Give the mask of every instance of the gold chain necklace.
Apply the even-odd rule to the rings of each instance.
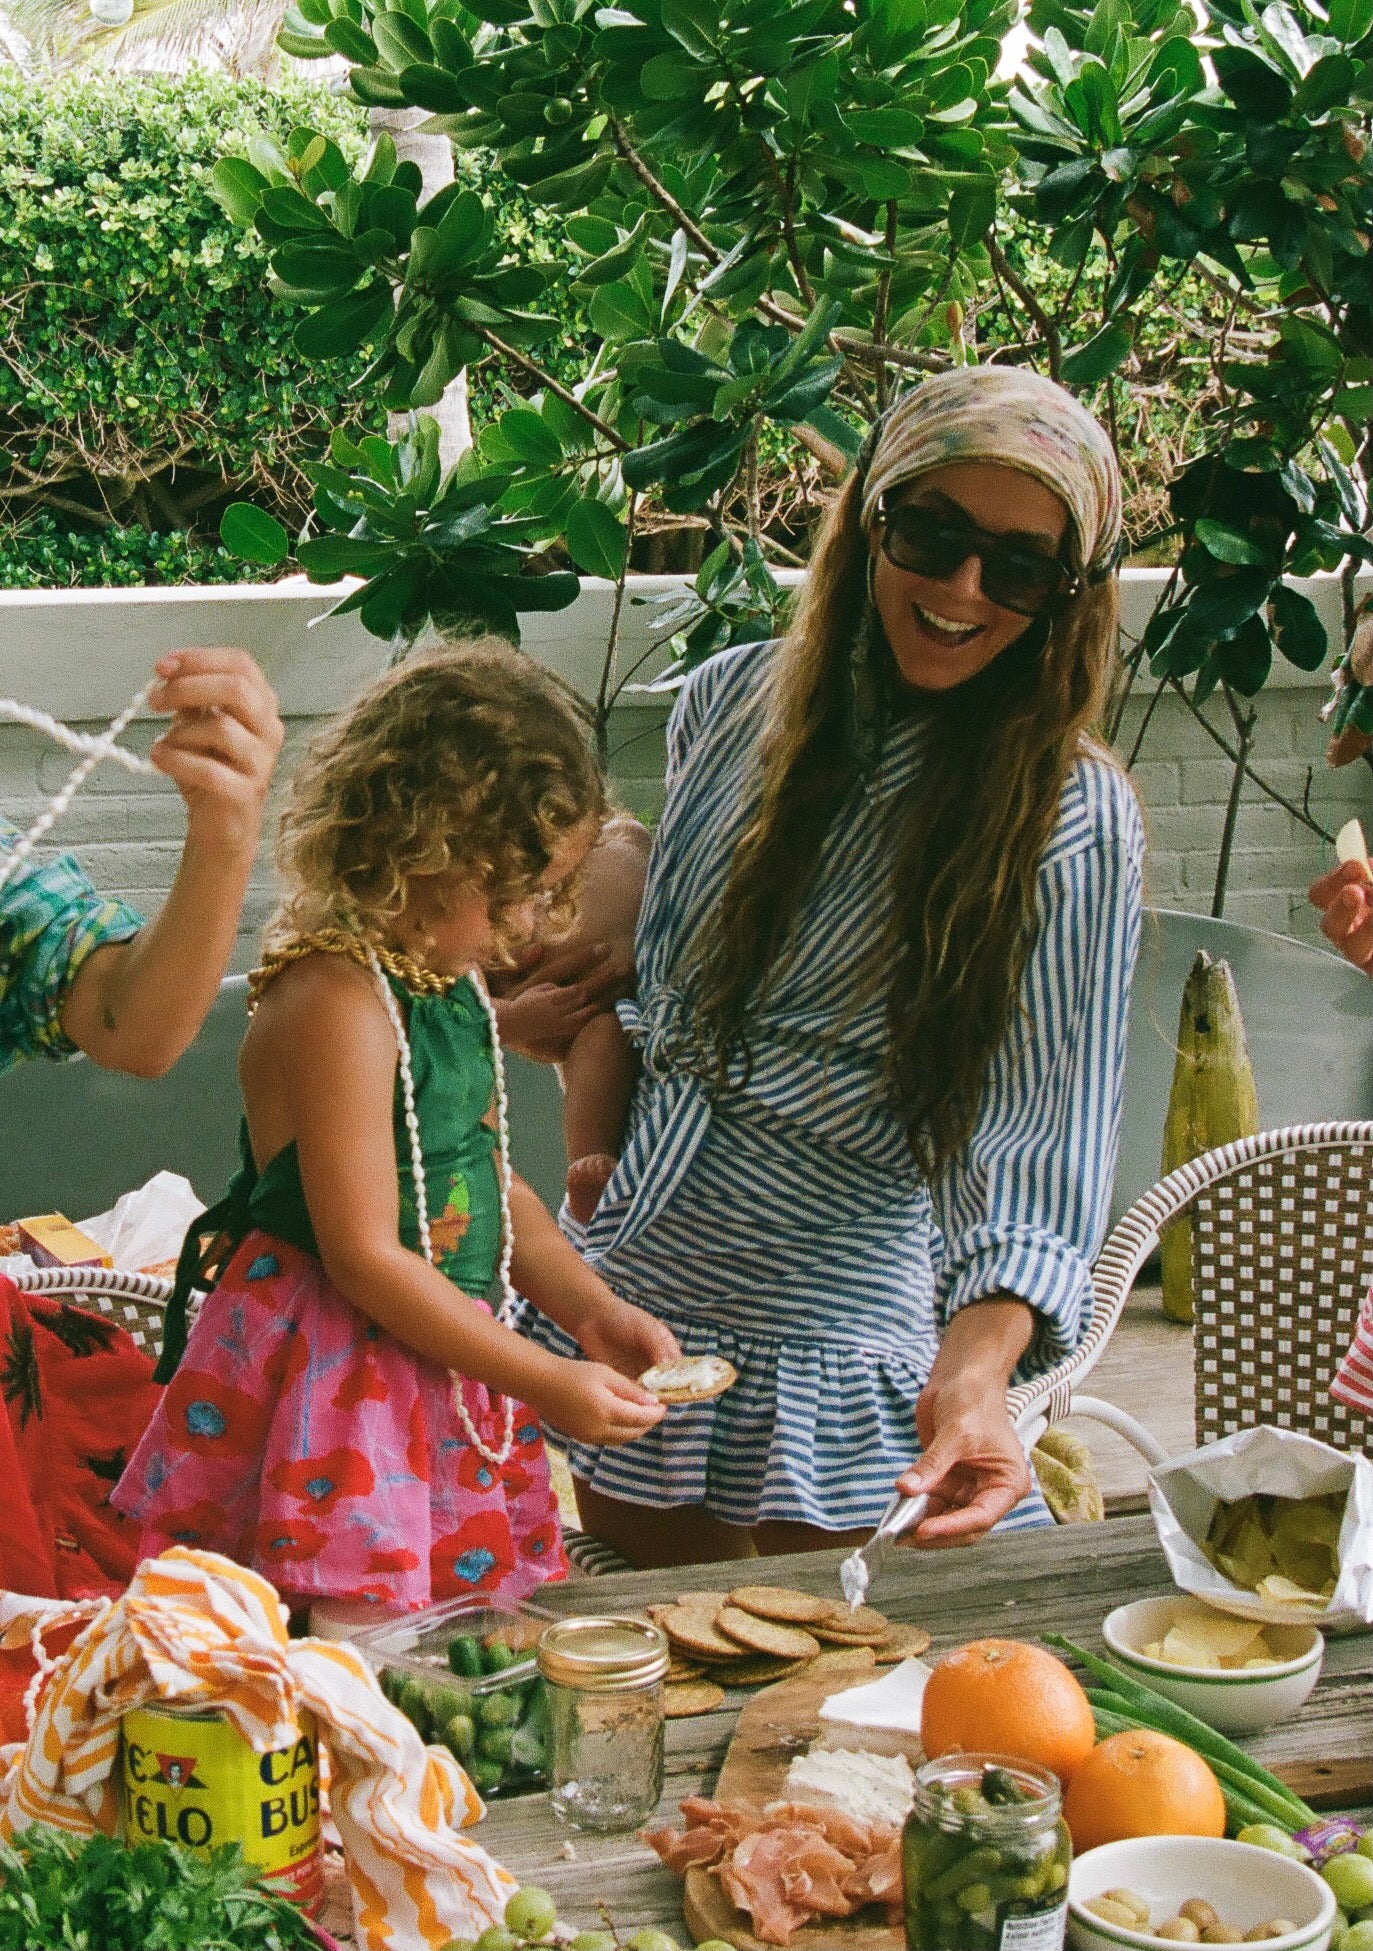
[[[268,985],[285,967],[315,952],[343,954],[363,968],[370,968],[369,949],[383,969],[415,995],[446,995],[460,978],[435,972],[401,951],[378,944],[370,944],[342,929],[325,929],[308,934],[281,948],[269,951],[248,977],[248,1012],[251,1017]]]

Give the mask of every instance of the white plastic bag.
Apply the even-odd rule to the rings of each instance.
[[[136,1272],[177,1258],[190,1224],[206,1209],[187,1179],[178,1174],[161,1170],[142,1186],[123,1195],[109,1212],[77,1222],[81,1230],[109,1254],[117,1270]]]
[[[1264,1426],[1240,1432],[1149,1471],[1150,1502],[1159,1538],[1175,1582],[1181,1589],[1228,1613],[1270,1623],[1314,1623],[1326,1630],[1347,1631],[1373,1625],[1373,1464],[1291,1430]],[[1344,1490],[1346,1502],[1338,1543],[1340,1567],[1335,1591],[1325,1605],[1277,1604],[1235,1585],[1209,1561],[1201,1548],[1217,1505],[1260,1493],[1300,1499],[1325,1495]]]

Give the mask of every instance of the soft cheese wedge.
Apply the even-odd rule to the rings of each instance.
[[[830,1696],[821,1706],[819,1716],[825,1745],[919,1760],[923,1757],[919,1737],[924,1689],[933,1669],[920,1659],[909,1657],[875,1680]]]

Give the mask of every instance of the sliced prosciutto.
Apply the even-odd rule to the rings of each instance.
[[[694,1797],[681,1803],[686,1828],[645,1831],[642,1838],[678,1875],[695,1866],[716,1875],[734,1905],[750,1917],[754,1934],[766,1944],[788,1946],[797,1932],[816,1918],[846,1919],[873,1902],[891,1911],[901,1904],[899,1833],[895,1828],[858,1821],[835,1809],[779,1802],[758,1813]]]

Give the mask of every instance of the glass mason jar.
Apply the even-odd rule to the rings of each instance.
[[[902,1836],[906,1945],[924,1951],[1059,1951],[1064,1942],[1071,1842],[1061,1815],[1060,1785],[1055,1775],[1028,1764],[991,1755],[955,1754],[925,1763],[917,1772],[914,1803]]]
[[[634,1829],[652,1813],[662,1793],[664,1766],[663,1682],[669,1660],[667,1640],[661,1629],[640,1619],[608,1616],[560,1620],[545,1628],[537,1647],[538,1668],[548,1684],[551,1798],[554,1815],[583,1830],[613,1832]]]

